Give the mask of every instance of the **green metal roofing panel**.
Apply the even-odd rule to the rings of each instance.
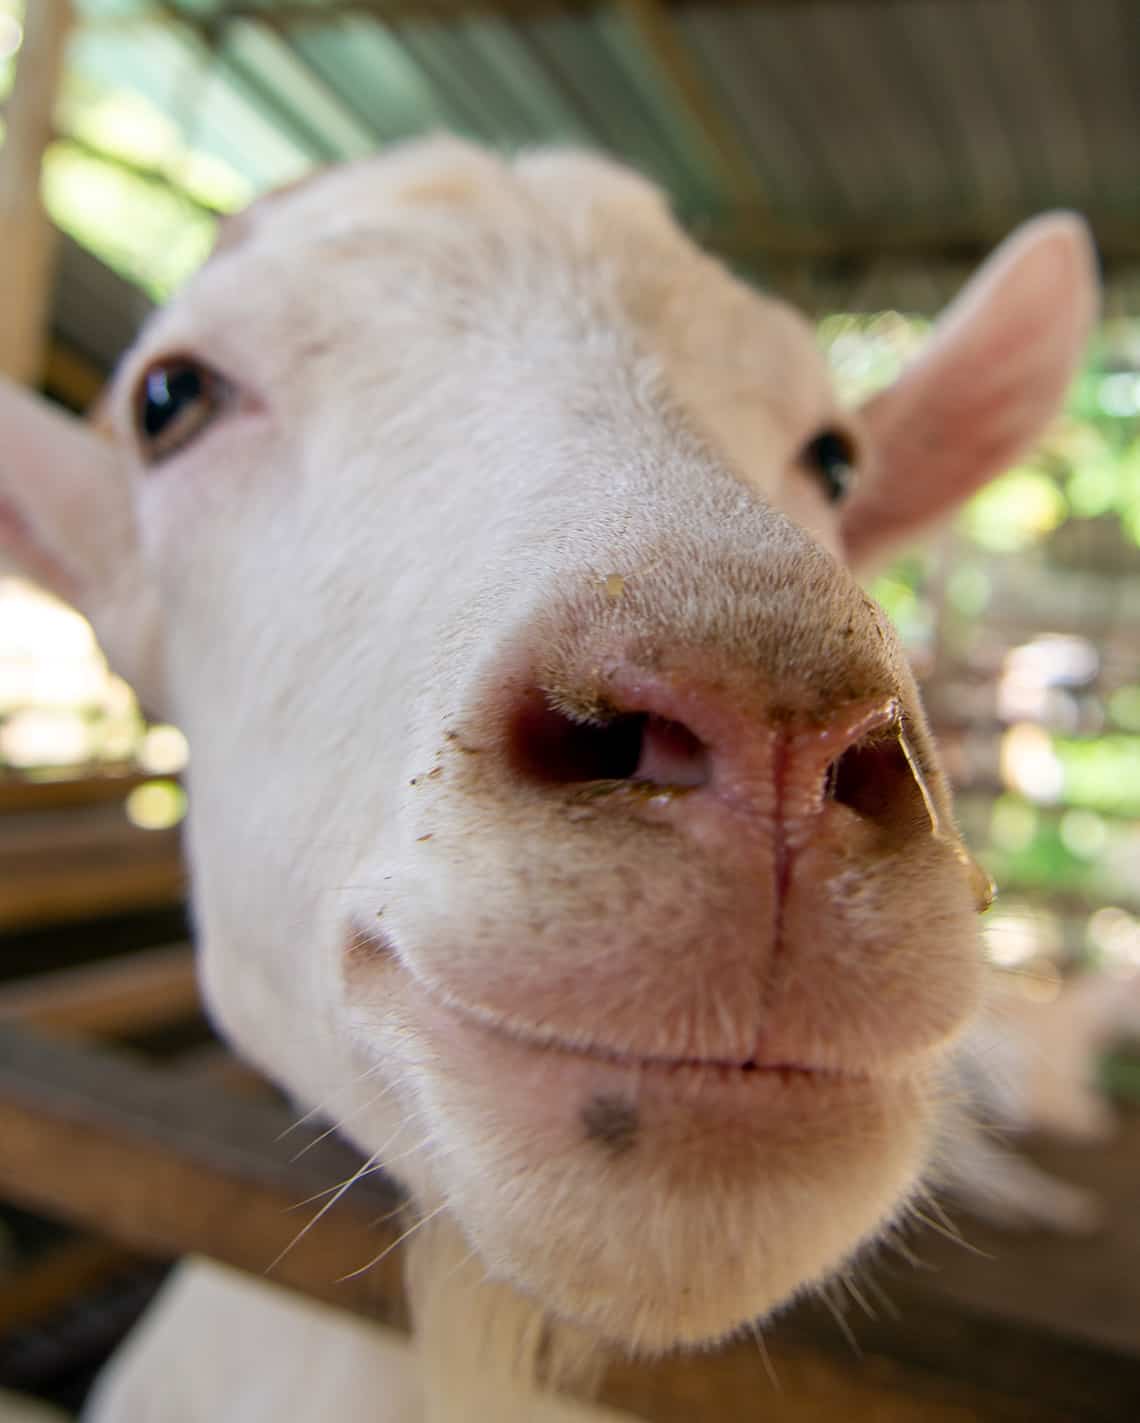
[[[659,65],[647,52],[626,11],[617,7],[597,10],[593,18],[599,37],[603,37],[618,61],[628,86],[637,92],[676,174],[675,178],[669,185],[679,206],[686,210],[717,212],[731,207],[733,194],[717,184],[715,163],[706,142],[690,120],[680,110]]]
[[[624,80],[620,64],[594,14],[550,14],[519,25],[522,33],[528,36],[552,79],[576,105],[593,131],[597,145],[623,157],[633,165],[673,189],[679,185],[675,159],[639,93],[631,90]]]
[[[440,94],[417,61],[390,33],[370,20],[350,16],[318,26],[304,26],[291,38],[295,47],[321,77],[341,93],[359,119],[372,127],[378,144],[407,138],[430,129],[457,126],[461,113],[446,95]]]
[[[376,148],[378,138],[374,128],[359,119],[330,84],[319,76],[298,49],[286,43],[278,33],[262,25],[241,21],[226,27],[219,55],[234,73],[246,76],[250,88],[256,91],[257,100],[272,114],[287,104],[287,115],[304,115],[304,128],[314,148],[326,154],[330,160],[362,157]]]
[[[136,91],[176,122],[187,144],[215,155],[247,177],[257,190],[288,181],[308,166],[312,159],[293,132],[285,131],[263,105],[220,66],[211,53],[194,35],[165,25],[124,28],[80,28],[71,46],[70,63],[80,76],[108,88],[123,87]]]
[[[76,0],[80,22],[70,58],[75,99],[61,108],[65,135],[83,104],[130,90],[157,127],[160,114],[180,137],[167,145],[149,178],[223,208],[321,163],[357,156],[394,141],[447,128],[504,149],[543,142],[593,146],[633,165],[667,188],[681,216],[743,269],[781,281],[794,274],[797,291],[905,291],[910,301],[946,288],[930,265],[959,270],[1024,215],[1058,204],[1087,211],[1097,226],[1114,275],[1140,267],[1140,5],[1134,0],[649,0],[164,0]],[[111,146],[105,163],[139,164],[138,151]],[[190,182],[207,160],[219,166],[205,187]],[[93,181],[98,154],[87,152],[84,182]]]
[[[491,15],[472,16],[457,19],[456,27],[484,66],[488,85],[510,98],[522,123],[521,141],[588,145],[594,142],[594,135],[574,106],[550,80],[540,61],[509,20]]]

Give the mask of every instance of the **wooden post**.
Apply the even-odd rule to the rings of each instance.
[[[26,384],[38,383],[45,354],[56,233],[44,210],[40,195],[40,177],[43,154],[52,135],[54,106],[72,14],[70,0],[32,0],[26,7],[23,44],[17,60],[14,86],[5,109],[6,135],[0,154],[0,372]]]

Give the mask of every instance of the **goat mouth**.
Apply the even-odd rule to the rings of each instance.
[[[644,1054],[596,1044],[587,1037],[577,1040],[501,1018],[435,987],[419,983],[419,987],[445,1012],[479,1031],[535,1053],[546,1053],[572,1061],[633,1072],[642,1077],[689,1079],[705,1078],[711,1081],[746,1081],[751,1077],[772,1077],[788,1081],[865,1081],[869,1074],[798,1060],[768,1060],[755,1056],[740,1060],[705,1056]]]
[[[452,993],[444,985],[424,978],[405,964],[385,934],[357,929],[348,935],[345,960],[350,970],[364,958],[384,964],[384,971],[400,981],[401,997],[434,1036],[456,1031],[474,1035],[533,1058],[543,1056],[564,1062],[635,1075],[638,1079],[665,1082],[672,1078],[678,1085],[704,1082],[745,1088],[751,1082],[815,1083],[821,1085],[868,1084],[873,1074],[865,1069],[784,1057],[768,1059],[760,1053],[740,1059],[690,1055],[644,1054],[594,1042],[587,1034],[577,1038],[499,1016]]]

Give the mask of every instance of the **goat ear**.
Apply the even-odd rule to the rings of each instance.
[[[869,400],[861,411],[873,455],[871,472],[848,501],[841,530],[850,561],[857,565],[878,558],[894,545],[916,535],[991,478],[1009,467],[1038,437],[1062,403],[1099,309],[1094,247],[1086,225],[1076,214],[1058,213],[1039,217],[1022,226],[996,250],[940,319],[926,350],[892,385]]]
[[[59,411],[9,381],[0,378],[0,557],[79,609],[92,623],[110,662],[131,684],[147,707],[156,711],[162,707],[157,593],[144,571],[126,468],[117,448],[84,422]]]

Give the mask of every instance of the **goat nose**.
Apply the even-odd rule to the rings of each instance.
[[[508,744],[516,771],[535,784],[564,787],[594,783],[624,783],[673,795],[685,792],[779,827],[788,844],[810,837],[812,823],[825,806],[834,802],[886,832],[912,833],[923,824],[937,832],[939,818],[917,758],[906,736],[898,698],[886,692],[846,703],[827,712],[796,713],[759,689],[748,695],[728,691],[713,680],[643,674],[633,667],[607,668],[603,692],[584,697],[551,696],[533,687],[516,706]]]
[[[828,804],[845,807],[861,819],[895,835],[914,834],[925,828],[933,833],[940,833],[939,815],[916,754],[904,728],[900,704],[895,697],[880,697],[843,705],[834,711],[825,724],[790,731],[786,737],[779,766],[780,815],[790,847],[809,835],[813,816]]]

